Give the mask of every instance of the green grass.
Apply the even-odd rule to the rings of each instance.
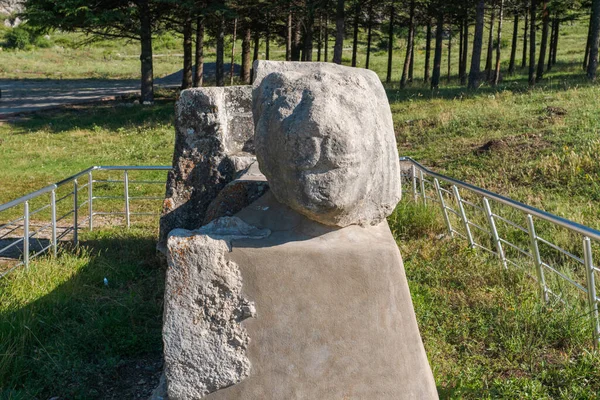
[[[600,356],[592,353],[590,325],[579,297],[573,307],[540,303],[536,283],[515,268],[504,272],[496,259],[466,248],[465,241],[439,236],[446,232],[439,212],[403,201],[389,221],[403,255],[419,326],[442,398],[594,398],[600,390]],[[600,165],[598,161],[600,121],[597,103],[600,87],[585,82],[580,65],[586,31],[584,24],[565,25],[559,50],[559,63],[532,92],[527,87],[524,71],[505,79],[497,89],[486,86],[472,93],[459,86],[455,77],[435,93],[418,81],[402,92],[395,83],[387,87],[400,154],[411,156],[433,169],[598,229],[600,225]],[[161,355],[160,328],[163,272],[153,250],[157,226],[146,225],[131,231],[110,228],[82,236],[81,249],[74,253],[63,251],[57,260],[46,257],[32,263],[30,272],[21,271],[0,282],[0,398],[107,398],[110,388],[121,385],[119,367],[126,361]],[[152,107],[124,107],[111,103],[42,113],[0,125],[0,204],[96,164],[169,165],[173,143],[173,98],[166,97]],[[49,76],[86,77],[133,78],[138,74],[137,60],[103,59],[103,52],[137,53],[136,46],[107,43],[80,48],[62,46],[68,55],[50,65],[51,48],[19,52],[4,51],[0,64],[0,77],[31,78],[46,69]],[[580,255],[581,239],[536,221],[541,235]],[[581,278],[580,270],[546,248],[542,255],[576,278]],[[372,67],[384,78],[387,54],[375,52]],[[399,80],[403,41],[394,52],[395,81]],[[523,217],[493,203],[495,210],[524,225]],[[424,44],[419,42],[415,73],[422,72]],[[501,228],[501,234],[526,247],[526,239]],[[164,74],[180,67],[178,59],[165,62]],[[161,50],[179,52],[165,44]],[[110,279],[108,288],[101,283],[104,277]],[[504,64],[509,52],[504,48]]]
[[[164,269],[155,254],[156,229],[105,229],[100,232],[84,235],[83,240],[84,246],[74,252],[65,250],[55,260],[48,257],[32,263],[29,271],[20,270],[9,278],[0,281],[0,399],[17,399],[48,398],[59,395],[63,398],[74,399],[106,398],[109,389],[114,389],[124,377],[119,375],[119,368],[125,360],[143,357],[158,358],[161,352],[161,315]],[[109,283],[107,287],[103,282],[105,276]]]
[[[465,241],[442,237],[446,230],[440,213],[432,213],[430,208],[405,200],[388,220],[404,257],[411,294],[425,346],[437,383],[441,398],[508,398],[512,399],[529,398],[543,399],[550,398],[572,399],[595,398],[600,388],[600,355],[591,352],[591,324],[580,309],[568,307],[554,300],[544,306],[540,301],[537,284],[519,270],[512,268],[504,272],[497,259],[467,248]]]

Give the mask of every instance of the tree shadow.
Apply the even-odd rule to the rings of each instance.
[[[42,398],[95,399],[148,398],[158,382],[162,369],[162,304],[164,289],[164,265],[154,250],[156,241],[148,232],[115,229],[96,234],[82,242],[75,254],[62,253],[57,260],[41,259],[27,271],[21,270],[13,273],[8,280],[0,281],[0,287],[15,304],[0,309],[0,398]],[[18,306],[19,291],[45,285],[39,280],[53,280],[63,281],[50,292],[30,302],[24,301],[22,306]],[[35,298],[34,294],[24,298]]]
[[[7,122],[15,128],[17,133],[24,134],[41,130],[51,133],[60,133],[77,128],[81,129],[92,130],[101,128],[116,131],[130,125],[138,126],[142,125],[153,126],[173,123],[174,111],[175,93],[166,93],[164,97],[159,97],[152,106],[146,106],[134,103],[136,98],[132,96],[119,101],[108,101],[89,103],[77,105],[67,105],[53,110],[42,110],[17,118],[12,119]]]
[[[384,84],[390,103],[397,103],[437,99],[458,100],[483,96],[488,96],[507,91],[515,93],[526,93],[532,90],[529,86],[527,68],[518,68],[513,75],[504,74],[498,85],[494,86],[487,82],[485,71],[480,78],[481,86],[477,89],[471,89],[459,84],[460,79],[458,75],[452,75],[449,84],[445,77],[441,78],[440,87],[432,90],[429,83],[425,83],[420,80],[416,80],[404,89],[400,89],[398,83]],[[580,62],[566,62],[562,61],[556,63],[550,71],[545,72],[544,78],[537,81],[533,90],[539,90],[547,92],[557,92],[595,85],[586,78]]]

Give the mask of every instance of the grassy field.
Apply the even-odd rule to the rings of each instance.
[[[155,382],[161,351],[160,326],[164,269],[153,251],[157,226],[149,225],[128,231],[112,227],[84,235],[78,252],[62,251],[57,260],[43,258],[33,263],[30,272],[20,271],[0,281],[0,399],[43,399],[55,396],[71,399],[120,398],[144,394]],[[536,284],[517,270],[502,271],[497,260],[467,248],[464,242],[447,238],[440,214],[420,205],[402,202],[389,222],[401,248],[423,339],[442,398],[533,398],[592,399],[600,392],[600,357],[592,351],[589,321],[579,308],[567,308],[558,303],[540,304]],[[400,154],[411,156],[438,171],[599,229],[600,165],[597,155],[600,150],[600,114],[597,104],[600,88],[583,80],[580,66],[586,29],[585,25],[564,26],[557,67],[532,91],[527,90],[524,71],[505,79],[500,87],[470,92],[458,86],[455,78],[435,93],[419,82],[401,92],[394,83],[388,89]],[[170,163],[173,139],[172,112],[174,99],[168,95],[151,107],[129,107],[113,104],[86,106],[39,114],[0,125],[0,204],[94,164],[135,164],[162,165]],[[99,44],[89,48],[89,59],[69,68],[32,61],[46,57],[48,49],[4,53],[0,65],[8,72],[0,77],[32,77],[46,67],[51,74],[63,68],[69,77],[136,77],[136,62],[112,60],[99,67],[103,47]],[[580,245],[570,236],[550,229],[547,237],[570,250]],[[383,51],[374,56],[373,68],[384,77],[386,61]],[[178,62],[165,63],[165,74],[178,69]],[[416,72],[422,67],[423,45],[419,46]],[[77,61],[87,48],[68,50]],[[107,69],[107,76],[95,75],[94,66]],[[401,61],[401,45],[396,52],[397,72]],[[14,65],[29,73],[14,72]]]

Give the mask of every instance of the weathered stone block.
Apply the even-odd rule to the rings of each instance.
[[[391,112],[385,91],[378,77],[373,71],[346,67],[329,63],[304,63],[257,61],[255,65],[256,77],[253,86],[253,110],[255,125],[256,153],[260,168],[268,180],[272,192],[278,200],[310,218],[323,224],[343,227],[354,224],[374,226],[391,214],[401,196],[398,156]]]
[[[246,354],[249,338],[246,331],[241,325],[241,321],[255,316],[256,312],[254,304],[242,295],[242,277],[237,264],[225,258],[231,245],[231,240],[249,237],[263,238],[270,234],[269,230],[257,229],[236,218],[227,217],[216,220],[197,231],[173,230],[168,239],[168,267],[166,280],[163,331],[165,370],[168,398],[172,400],[188,400],[199,399],[210,393],[239,382],[249,375],[250,362]]]
[[[248,85],[233,87],[215,87],[191,89],[183,91],[176,105],[175,125],[176,131],[173,161],[173,170],[169,173],[160,225],[158,249],[164,252],[168,233],[175,228],[194,229],[202,225],[208,207],[222,189],[235,178],[237,173],[245,169],[255,160],[253,140],[254,130],[251,109],[251,89]]]

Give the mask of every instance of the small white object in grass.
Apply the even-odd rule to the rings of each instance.
[[[105,276],[103,280],[105,286],[108,286],[108,280]]]

